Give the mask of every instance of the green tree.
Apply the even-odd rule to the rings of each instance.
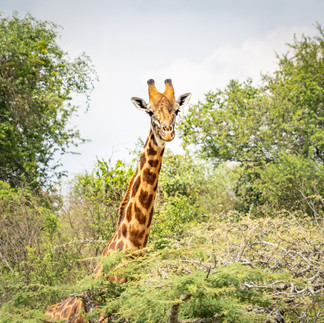
[[[323,127],[324,97],[324,31],[318,26],[320,36],[311,38],[305,36],[299,41],[296,37],[293,43],[289,45],[292,52],[279,57],[278,70],[273,74],[264,76],[263,86],[258,87],[253,85],[250,79],[245,82],[231,81],[225,89],[206,94],[205,101],[191,107],[189,113],[181,122],[180,128],[184,145],[195,144],[204,157],[210,157],[225,161],[254,162],[262,160],[267,162],[273,160],[283,152],[300,155],[315,160],[323,161],[324,133]]]
[[[59,161],[54,161],[55,154],[63,154],[68,152],[70,148],[84,141],[80,136],[79,131],[69,127],[68,123],[72,116],[79,108],[71,103],[73,93],[85,94],[88,102],[96,75],[91,64],[90,58],[83,54],[72,61],[57,43],[58,31],[58,26],[50,22],[38,20],[28,15],[21,19],[15,14],[11,17],[4,17],[0,15],[0,179],[15,187],[19,186],[26,182],[39,187],[49,184],[52,179],[58,178],[65,173],[57,169],[60,165]]]
[[[159,179],[158,191],[153,220],[149,241],[161,240],[163,244],[171,237],[177,239],[185,232],[186,223],[199,223],[206,214],[216,214],[220,212],[226,212],[232,209],[233,201],[233,188],[235,187],[236,177],[233,168],[229,168],[225,164],[221,164],[216,168],[214,168],[203,160],[196,159],[188,155],[179,155],[167,150],[165,154]]]
[[[98,160],[92,172],[78,175],[74,179],[72,183],[72,187],[68,197],[67,206],[62,213],[62,218],[73,231],[70,235],[80,240],[84,236],[95,241],[102,240],[107,241],[109,240],[117,225],[119,207],[127,190],[129,182],[134,174],[133,168],[118,160],[114,165],[110,161]],[[92,246],[95,255],[99,254],[103,248],[103,244],[96,244],[96,246]]]
[[[314,195],[322,192],[323,188],[319,183],[322,173],[324,139],[323,122],[324,100],[324,32],[318,25],[319,35],[313,38],[304,36],[299,40],[295,37],[293,43],[289,45],[291,51],[279,58],[278,70],[270,75],[264,75],[262,86],[254,86],[251,79],[244,82],[231,81],[225,89],[206,94],[205,101],[192,106],[188,115],[182,119],[180,126],[184,147],[193,145],[204,158],[220,161],[232,161],[239,162],[241,166],[241,175],[236,189],[239,199],[238,204],[246,210],[250,209],[252,205],[275,205],[283,207],[292,207],[307,194]],[[275,194],[270,196],[270,192],[276,192],[290,186],[292,190],[285,190],[280,194]],[[281,176],[277,176],[279,164]],[[266,193],[263,187],[269,188]]]
[[[197,213],[199,194],[203,189],[203,185],[206,181],[203,170],[197,174],[198,166],[190,156],[174,155],[168,149],[165,154],[159,178],[157,201],[155,205],[153,221],[149,241],[160,240],[164,243],[171,236],[178,238],[184,230],[184,224],[192,221],[197,217]]]

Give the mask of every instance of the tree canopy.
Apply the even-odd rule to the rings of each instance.
[[[263,76],[263,86],[254,86],[251,79],[241,83],[233,79],[225,89],[207,93],[204,101],[192,106],[188,115],[182,120],[180,128],[184,145],[195,144],[203,156],[225,161],[268,161],[272,160],[282,153],[289,153],[301,155],[314,160],[323,161],[324,136],[323,125],[324,97],[324,31],[318,26],[320,36],[311,38],[304,35],[300,41],[295,37],[294,42],[288,45],[291,51],[279,58],[278,67],[275,73]]]
[[[58,26],[50,22],[38,20],[29,15],[21,18],[15,14],[11,17],[0,16],[0,179],[15,187],[27,183],[38,187],[50,183],[51,179],[59,177],[64,173],[58,169],[60,162],[54,159],[55,154],[64,154],[72,147],[83,141],[78,130],[71,128],[68,123],[72,116],[79,108],[71,103],[73,93],[82,93],[86,95],[88,101],[96,76],[89,57],[83,54],[72,61],[57,43],[58,33]]]
[[[278,68],[273,74],[263,75],[263,83],[257,87],[250,79],[244,82],[233,80],[222,90],[207,93],[204,101],[192,106],[180,125],[184,147],[193,146],[202,157],[216,161],[234,161],[240,163],[242,171],[236,191],[237,196],[244,196],[246,207],[264,204],[270,201],[282,207],[292,206],[304,196],[315,195],[323,190],[319,180],[323,174],[324,144],[323,115],[324,108],[324,32],[318,24],[319,36],[312,37],[304,36],[300,39],[295,38],[289,46],[290,51],[286,54],[278,57]]]

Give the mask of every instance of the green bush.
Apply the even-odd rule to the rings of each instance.
[[[1,277],[0,281],[1,295],[7,295],[2,300],[0,315],[2,322],[36,322],[42,320],[45,307],[75,293],[86,299],[90,297],[91,311],[85,315],[94,320],[98,313],[105,313],[111,320],[139,322],[150,322],[165,321],[172,316],[177,316],[178,320],[191,322],[203,319],[207,322],[248,322],[273,321],[279,317],[287,322],[306,321],[320,321],[320,308],[323,304],[321,274],[322,257],[323,253],[321,223],[317,223],[306,217],[297,219],[294,215],[282,214],[272,218],[251,219],[235,213],[226,215],[212,215],[201,217],[202,221],[194,221],[183,223],[183,233],[162,249],[159,244],[150,244],[145,257],[132,257],[128,254],[118,253],[102,259],[106,275],[99,280],[89,276],[76,283],[74,279],[79,276],[74,272],[70,284],[58,284],[52,287],[35,281],[27,283],[11,272]],[[41,269],[46,271],[45,264],[50,264],[50,259],[44,259],[43,263],[29,253],[36,272]],[[121,284],[108,277],[126,277],[128,282]],[[57,267],[66,265],[62,262]]]
[[[186,224],[192,222],[196,223],[200,221],[204,214],[216,213],[221,209],[225,212],[231,208],[233,196],[233,189],[235,181],[235,175],[232,169],[225,165],[221,165],[216,169],[200,160],[194,159],[188,155],[183,155],[173,154],[168,150],[164,157],[159,180],[158,191],[150,237],[150,241],[154,241],[159,240],[163,243],[171,237],[178,239],[182,234]]]
[[[92,255],[98,255],[102,251],[105,241],[108,241],[116,228],[118,217],[118,212],[119,206],[127,190],[128,185],[134,173],[134,169],[118,160],[115,165],[111,165],[110,161],[98,160],[92,172],[78,175],[74,178],[71,184],[71,188],[66,202],[66,206],[62,213],[62,220],[65,224],[66,231],[66,235],[73,239],[82,241],[85,237],[89,240],[94,240],[90,247],[93,248]]]

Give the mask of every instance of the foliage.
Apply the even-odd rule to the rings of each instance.
[[[129,183],[134,173],[134,169],[118,160],[115,165],[111,165],[110,161],[98,160],[92,172],[78,175],[74,178],[67,202],[62,214],[62,218],[66,227],[72,227],[68,230],[67,234],[77,240],[83,240],[85,237],[93,242],[97,242],[93,255],[97,255],[102,252],[103,247],[102,243],[109,240],[117,225],[119,206],[127,189]]]
[[[152,227],[150,235],[150,241],[157,240],[157,243],[165,244],[169,238],[179,238],[183,233],[185,224],[192,222],[199,222],[204,214],[223,212],[230,210],[233,204],[233,190],[236,180],[236,175],[233,171],[235,167],[231,168],[224,164],[220,164],[215,170],[204,162],[193,158],[188,155],[177,155],[167,151],[165,154],[159,179],[159,185]]]
[[[324,175],[324,165],[321,163],[319,164],[309,159],[294,155],[280,155],[275,162],[271,163],[260,172],[260,179],[255,181],[253,190],[261,192],[262,198],[266,201],[269,208],[279,210],[280,208],[290,210],[296,209],[312,215],[316,217],[316,210],[321,210],[321,198],[320,193],[324,192],[323,182],[318,181]],[[312,207],[308,201],[313,201],[316,206]]]
[[[241,84],[237,81],[231,81],[224,91],[218,90],[216,93],[210,92],[205,95],[205,102],[200,102],[190,107],[189,112],[181,121],[180,128],[182,138],[185,147],[191,144],[197,145],[201,154],[204,158],[217,158],[217,160],[242,162],[247,161],[253,161],[259,157],[265,158],[266,153],[264,145],[261,145],[263,137],[266,137],[262,128],[264,113],[260,108],[265,107],[264,100],[260,95],[261,90],[254,87],[251,80]]]
[[[60,201],[57,196],[51,195],[41,197],[33,195],[31,191],[27,189],[13,189],[6,183],[0,181],[0,227],[2,228],[0,234],[0,254],[1,258],[0,267],[0,271],[4,279],[1,283],[6,284],[5,279],[10,277],[18,283],[37,284],[46,284],[51,285],[68,278],[77,273],[77,267],[72,268],[72,262],[80,257],[74,249],[54,247],[59,239],[60,224],[58,211],[60,206]],[[9,292],[1,294],[5,297],[10,295]]]
[[[323,303],[323,253],[322,230],[309,218],[299,219],[283,214],[275,219],[253,219],[246,217],[239,220],[237,214],[230,214],[226,216],[209,216],[204,223],[187,225],[186,232],[182,239],[170,246],[161,250],[153,245],[148,249],[145,257],[131,257],[127,254],[117,253],[103,259],[106,275],[100,279],[93,279],[90,275],[75,285],[62,285],[60,290],[54,287],[28,285],[14,295],[11,302],[6,302],[0,311],[0,316],[10,318],[11,322],[17,322],[23,318],[43,318],[44,308],[53,301],[54,294],[59,299],[73,294],[92,299],[92,310],[85,315],[95,323],[98,313],[105,314],[113,321],[151,322],[166,321],[174,314],[180,322],[258,322],[263,321],[274,322],[279,319],[286,322],[295,322],[303,320],[307,322],[320,322],[323,315],[320,310]],[[116,276],[127,277],[127,283],[121,284],[111,278]],[[34,302],[43,303],[35,309]]]
[[[285,207],[300,206],[302,198],[322,194],[324,189],[319,180],[323,175],[323,149],[324,137],[323,128],[324,94],[323,31],[318,25],[320,36],[311,38],[304,36],[299,41],[296,37],[290,46],[291,52],[279,58],[278,70],[272,75],[263,76],[263,86],[253,86],[251,79],[241,83],[232,80],[225,89],[206,94],[205,101],[192,106],[188,115],[183,118],[180,126],[184,147],[195,146],[200,155],[215,162],[220,161],[232,161],[239,162],[241,167],[241,176],[236,190],[239,198],[238,209],[246,212],[253,206],[269,209],[275,206]],[[275,193],[289,186],[293,189],[284,192],[284,197]]]
[[[181,305],[181,310],[178,318],[182,320],[188,319],[209,318],[226,317],[229,322],[237,322],[240,318],[240,322],[251,322],[252,318],[262,317],[262,315],[253,315],[244,309],[250,302],[268,307],[269,303],[268,297],[257,292],[239,288],[244,281],[256,281],[261,282],[267,278],[262,271],[245,267],[239,264],[232,264],[226,267],[219,266],[216,271],[209,271],[208,278],[205,270],[192,266],[185,268],[175,260],[174,254],[181,257],[181,252],[169,249],[166,251],[172,255],[167,257],[163,254],[164,260],[159,260],[160,269],[153,268],[159,272],[160,277],[152,277],[144,268],[139,278],[140,280],[126,286],[119,295],[104,305],[105,311],[119,315],[125,320],[130,320],[136,322],[149,322],[166,321],[173,306]],[[145,262],[145,265],[153,265]],[[143,284],[144,278],[147,283]]]
[[[212,167],[207,161],[200,160],[199,164],[204,165],[203,169],[201,166],[196,170],[196,174],[200,172],[204,169],[206,180],[203,184],[203,188],[199,194],[198,213],[202,215],[215,214],[226,214],[233,210],[235,202],[234,190],[237,185],[237,182],[239,178],[239,174],[237,165],[229,163],[219,163],[216,167]]]
[[[168,151],[165,154],[159,179],[159,186],[156,206],[155,207],[155,214],[153,219],[152,230],[150,236],[150,241],[163,239],[165,241],[169,237],[173,235],[177,236],[183,232],[183,224],[194,220],[197,215],[197,205],[200,191],[202,190],[203,184],[206,180],[202,171],[198,177],[196,171],[198,165],[188,156],[174,155]]]
[[[50,22],[38,20],[28,15],[21,19],[15,14],[11,17],[0,16],[0,155],[0,180],[4,181],[15,187],[27,184],[41,187],[50,183],[53,178],[62,176],[64,172],[58,171],[59,162],[53,160],[57,153],[64,154],[72,147],[83,141],[80,137],[79,131],[71,128],[68,123],[79,107],[70,104],[72,93],[84,93],[89,100],[89,93],[92,89],[95,74],[89,57],[84,54],[71,61],[68,56],[57,44],[58,26]]]
[[[62,294],[62,290],[51,286],[60,285],[67,282],[72,283],[91,271],[98,260],[94,256],[100,253],[115,228],[118,215],[118,206],[127,188],[128,183],[134,172],[131,168],[119,161],[114,165],[99,159],[96,166],[91,174],[79,175],[74,179],[68,201],[64,202],[56,195],[43,192],[42,196],[34,194],[30,188],[11,188],[9,184],[0,181],[0,225],[1,229],[0,238],[0,304],[13,302],[14,306],[30,304],[34,301],[42,303],[43,297],[38,294],[44,292],[50,303]]]
[[[272,75],[264,75],[264,85],[259,87],[253,86],[251,80],[241,83],[232,80],[225,89],[206,94],[205,101],[192,106],[188,115],[182,120],[180,128],[184,145],[194,144],[198,146],[202,155],[226,161],[251,162],[272,161],[282,153],[299,155],[314,160],[323,161],[323,151],[324,137],[322,125],[324,94],[323,81],[324,73],[323,50],[324,46],[323,31],[318,27],[321,36],[312,38],[304,36],[300,41],[295,38],[294,43],[289,45],[294,52],[279,58],[279,69]]]
[[[279,60],[279,68],[273,76],[265,75],[265,81],[273,98],[271,102],[271,110],[283,116],[277,121],[282,121],[280,137],[282,145],[291,153],[322,162],[324,158],[323,152],[324,144],[323,116],[324,106],[324,31],[318,23],[317,25],[319,36],[312,37],[302,36],[301,41],[295,37],[292,44],[287,44],[292,52],[282,56]]]
[[[106,260],[105,270],[108,277],[120,276],[128,278],[128,284],[121,284],[104,279],[95,285],[84,285],[87,289],[91,288],[100,307],[100,313],[106,312],[109,317],[122,321],[145,322],[167,321],[173,310],[177,311],[179,320],[192,322],[201,319],[212,322],[257,322],[266,320],[273,321],[279,319],[290,322],[322,320],[321,307],[323,303],[323,244],[321,227],[308,218],[297,220],[295,216],[280,215],[275,219],[257,219],[245,218],[237,221],[237,215],[233,214],[226,217],[212,216],[203,224],[192,224],[185,237],[171,247],[160,250],[148,250],[147,257],[133,259],[121,254]],[[116,267],[120,262],[125,265]]]
[[[3,272],[14,271],[15,267],[25,273],[28,278],[32,271],[27,269],[26,263],[30,252],[32,253],[38,249],[40,244],[42,235],[52,236],[57,227],[57,214],[55,214],[55,209],[51,210],[47,207],[42,205],[40,199],[33,196],[28,189],[13,189],[6,183],[0,181],[0,211],[1,221],[0,225],[2,229],[0,237],[1,245],[1,256],[3,263],[1,270]]]

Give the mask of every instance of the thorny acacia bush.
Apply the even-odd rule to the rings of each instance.
[[[28,188],[13,189],[6,183],[0,181],[0,225],[1,229],[0,236],[0,268],[1,276],[3,277],[9,274],[16,278],[20,277],[21,281],[25,283],[33,283],[38,282],[44,284],[54,284],[61,280],[62,276],[66,276],[71,269],[70,262],[74,257],[78,258],[76,254],[63,248],[54,252],[55,246],[60,237],[58,236],[59,216],[58,212],[60,205],[60,200],[57,196],[44,193],[43,196],[37,196],[31,192]]]
[[[275,218],[255,219],[248,217],[240,219],[238,214],[206,217],[205,222],[187,227],[186,233],[180,241],[174,241],[173,246],[157,250],[152,246],[147,249],[146,257],[134,258],[119,253],[102,260],[107,277],[119,276],[128,278],[128,283],[122,284],[105,278],[94,280],[89,276],[75,286],[65,285],[59,289],[46,286],[26,286],[1,308],[0,313],[3,322],[17,322],[27,318],[34,322],[42,317],[42,310],[49,304],[45,304],[57,294],[57,300],[72,294],[80,295],[87,305],[87,317],[93,322],[98,322],[97,318],[98,313],[105,313],[110,321],[129,322],[162,322],[176,320],[183,322],[319,322],[324,318],[322,310],[323,306],[324,279],[323,258],[323,229],[308,218],[297,217],[286,213]],[[116,267],[121,262],[122,266]]]
[[[274,219],[256,219],[244,218],[238,221],[235,214],[227,217],[213,216],[204,223],[192,227],[178,244],[175,241],[172,248],[156,252],[148,253],[147,258],[142,264],[135,261],[136,279],[128,284],[118,298],[109,299],[104,305],[108,312],[136,322],[155,321],[165,321],[171,314],[174,305],[179,304],[179,321],[208,318],[212,321],[244,322],[277,321],[281,319],[287,322],[306,321],[320,321],[324,316],[322,312],[324,287],[323,252],[323,230],[307,218],[302,220],[285,214]],[[130,274],[134,276],[134,270],[126,267],[120,270]]]
[[[84,269],[80,260],[81,256],[77,248],[70,248],[65,239],[60,232],[60,223],[59,210],[61,206],[60,200],[57,196],[44,193],[37,196],[27,188],[12,189],[7,183],[0,181],[0,296],[0,305],[13,302],[13,298],[25,299],[29,296],[23,292],[24,288],[55,285],[65,281],[72,281],[80,278],[80,273],[84,274]]]

